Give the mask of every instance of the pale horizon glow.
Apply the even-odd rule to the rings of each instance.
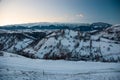
[[[119,7],[120,9],[119,3],[120,5],[119,0],[103,0],[99,1],[93,0],[89,1],[91,0],[1,0],[0,3],[0,26],[4,25],[17,24],[27,23],[42,22],[60,22],[83,23],[100,22],[106,22],[114,24],[119,23],[120,23],[120,19],[119,14],[120,14]],[[100,5],[101,3],[102,5],[102,6]]]

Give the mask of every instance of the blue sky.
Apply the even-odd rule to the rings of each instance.
[[[1,13],[0,16],[1,20],[0,21],[0,25],[14,24],[23,23],[40,22],[65,22],[80,23],[84,23],[101,22],[106,22],[114,24],[116,24],[120,23],[120,0],[1,0],[0,5],[0,9]]]

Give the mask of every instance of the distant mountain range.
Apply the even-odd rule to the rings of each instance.
[[[111,27],[112,25],[107,23],[99,22],[95,23],[89,24],[84,24],[80,23],[80,24],[75,23],[77,24],[63,23],[37,23],[23,24],[15,25],[1,26],[0,29],[9,30],[21,30],[30,29],[34,30],[39,29],[40,30],[49,29],[47,30],[52,29],[68,29],[72,30],[87,31],[98,30],[102,30],[108,27]]]

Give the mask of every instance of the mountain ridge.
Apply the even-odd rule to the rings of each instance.
[[[24,56],[31,58],[50,59],[55,59],[53,60],[60,59],[71,60],[75,60],[94,61],[113,62],[119,62],[120,60],[120,49],[119,51],[120,45],[120,25],[116,25],[114,26],[108,27],[101,30],[84,31],[75,30],[67,29],[42,30],[28,31],[30,30],[22,31],[21,30],[15,31],[5,31],[0,33],[0,51],[3,51],[10,52]]]

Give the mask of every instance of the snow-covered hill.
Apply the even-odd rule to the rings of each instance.
[[[30,58],[55,59],[75,60],[94,61],[99,61],[116,62],[120,61],[120,25],[116,25],[111,27],[106,26],[104,29],[96,30],[89,31],[85,32],[77,30],[66,29],[44,30],[38,30],[32,31],[33,30],[28,30],[22,31],[24,30],[12,31],[7,31],[5,30],[0,33],[0,50],[14,53],[25,56]],[[100,23],[96,25],[95,23],[91,25],[94,26],[99,26],[99,28],[103,27],[104,24],[103,23],[100,27]]]

